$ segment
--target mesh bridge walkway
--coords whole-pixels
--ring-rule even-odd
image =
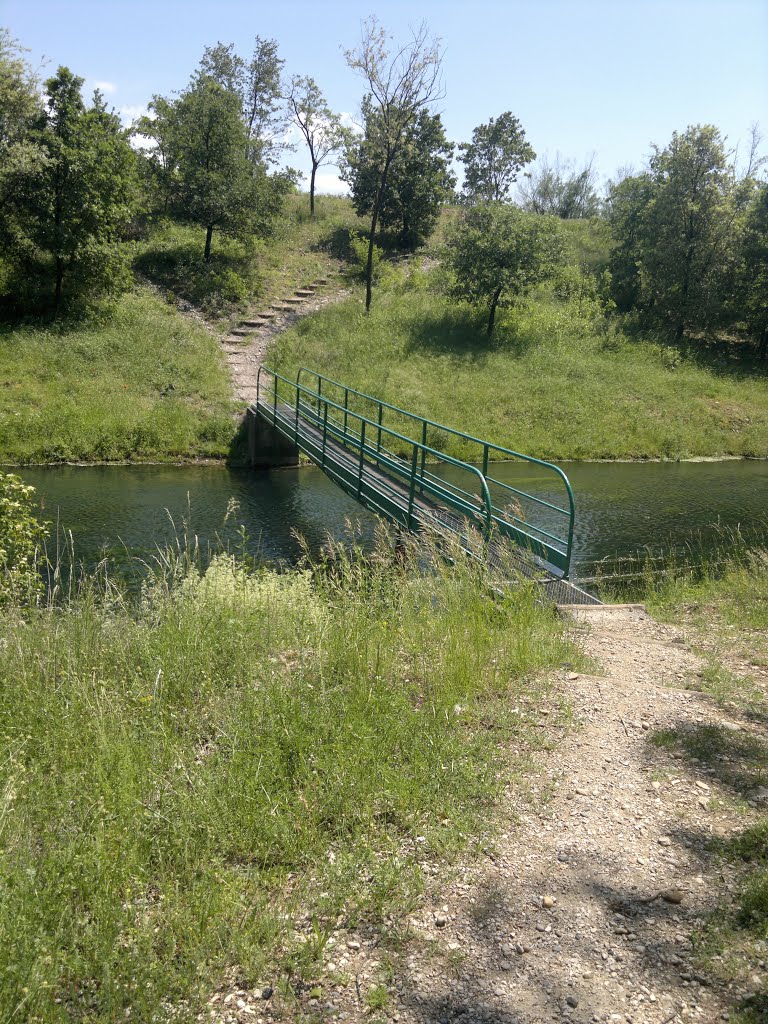
[[[569,581],[575,514],[573,492],[563,471],[553,464],[487,442],[412,414],[302,367],[294,381],[262,366],[259,371],[256,401],[250,412],[294,445],[358,502],[404,529],[456,536],[470,555],[487,559],[502,579],[522,573],[539,581],[550,598],[558,604],[600,604],[598,600]],[[477,448],[477,465],[451,457],[431,446],[453,435]],[[491,474],[492,463],[501,460],[518,463],[521,487],[500,480]],[[522,487],[531,479],[536,494]]]

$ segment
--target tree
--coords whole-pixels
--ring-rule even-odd
[[[313,218],[315,214],[315,183],[317,169],[329,161],[329,157],[342,150],[349,139],[350,132],[342,125],[340,116],[331,111],[320,89],[311,77],[294,76],[291,81],[288,100],[293,122],[302,134],[308,149],[312,166],[310,181],[310,213]]]
[[[596,176],[591,159],[580,171],[566,161],[561,161],[558,154],[553,165],[545,158],[541,159],[535,169],[526,174],[518,189],[522,207],[530,212],[553,215],[565,219],[589,218],[598,215],[601,205],[596,189]]]
[[[29,169],[25,187],[20,187],[14,198],[14,219],[25,244],[18,247],[18,273],[24,278],[46,282],[57,316],[66,301],[118,292],[130,283],[129,255],[121,241],[130,220],[137,196],[136,156],[116,115],[107,111],[101,96],[96,92],[91,106],[87,109],[80,94],[83,80],[62,66],[45,84],[46,105],[29,136],[42,156],[39,164]]]
[[[399,245],[404,248],[414,248],[430,235],[438,219],[440,206],[452,197],[456,179],[450,168],[453,146],[446,138],[440,115],[431,115],[423,108],[404,133],[402,144],[390,167],[385,191],[381,199],[379,211],[379,224],[382,229],[396,233]],[[359,215],[371,215],[380,180],[377,146],[381,131],[379,110],[366,98],[363,105],[364,135],[352,140],[346,151],[341,177],[350,184],[355,208]]]
[[[379,171],[376,190],[371,210],[371,221],[366,270],[366,312],[370,309],[372,294],[373,261],[375,240],[381,206],[385,195],[390,168],[402,145],[406,132],[421,111],[440,95],[440,78],[441,56],[437,42],[431,39],[424,23],[412,34],[412,40],[392,52],[386,33],[373,15],[364,22],[359,46],[345,54],[348,65],[363,77],[368,86],[371,106],[379,113],[376,137],[371,139],[371,157]]]
[[[151,131],[157,143],[157,161],[170,185],[172,207],[178,215],[202,226],[205,230],[204,261],[210,261],[213,232],[217,229],[235,235],[245,233],[252,227],[254,212],[263,195],[259,185],[266,185],[266,175],[263,168],[255,168],[247,157],[247,136],[238,96],[210,77],[200,73],[175,102],[163,100],[155,106],[159,118],[142,125],[142,131]]]
[[[740,311],[747,326],[757,343],[759,356],[764,360],[768,359],[768,183],[763,183],[757,190],[747,214],[742,243],[742,264],[738,294]]]
[[[13,276],[13,265],[18,260],[19,252],[28,246],[29,242],[19,218],[20,210],[28,203],[45,167],[45,153],[34,136],[35,128],[41,123],[44,111],[38,81],[23,56],[24,52],[5,29],[0,29],[0,253],[0,291],[6,291],[5,279]]]
[[[669,145],[663,149],[655,147],[646,173],[626,179],[611,189],[608,206],[617,242],[611,257],[614,291],[620,308],[639,307],[646,316],[670,328],[679,340],[688,331],[710,331],[723,324],[728,315],[728,296],[735,289],[738,260],[738,219],[749,189],[738,181],[718,129],[710,125],[691,126],[683,133],[675,132]]]
[[[466,203],[506,200],[521,168],[535,159],[536,154],[525,138],[525,133],[518,119],[508,110],[497,119],[491,118],[487,124],[483,124],[474,129],[471,143],[459,144],[460,158],[465,166],[465,178],[462,196]]]
[[[525,213],[512,205],[489,201],[470,208],[453,231],[448,242],[448,263],[455,275],[454,295],[477,304],[488,304],[489,312],[487,327],[488,338],[492,335],[498,304],[515,300],[550,276],[562,260],[563,244],[557,221],[553,218]]]
[[[634,175],[628,174],[610,185],[607,205],[609,220],[615,241],[609,257],[609,270],[611,277],[611,291],[618,310],[624,313],[643,304],[642,272],[645,238],[645,221],[646,211],[653,194],[653,183],[650,174]]]
[[[235,53],[234,44],[217,43],[214,47],[206,47],[200,66],[200,75],[214,80],[226,90],[239,96],[241,114],[246,132],[246,156],[252,162],[274,163],[285,145],[277,141],[286,122],[282,107],[281,77],[284,61],[277,54],[277,42],[256,36],[251,60],[247,62]]]

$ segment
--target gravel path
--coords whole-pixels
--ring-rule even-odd
[[[551,750],[539,755],[540,773],[532,780],[532,799],[510,794],[492,854],[451,869],[451,881],[435,882],[410,922],[410,939],[400,954],[394,979],[385,975],[376,934],[336,932],[326,948],[325,974],[313,982],[322,988],[288,1003],[276,993],[239,990],[217,993],[210,1004],[211,1018],[221,1022],[324,1019],[352,1022],[375,1019],[404,1024],[533,1024],[552,1021],[674,1024],[728,1020],[728,1007],[739,994],[699,976],[691,960],[691,934],[734,883],[729,866],[714,862],[706,852],[709,839],[744,827],[749,816],[736,809],[722,772],[648,741],[656,730],[718,726],[735,734],[760,728],[723,714],[703,694],[683,688],[703,667],[676,627],[657,624],[641,608],[612,610],[586,609],[572,625],[596,667],[594,675],[562,672],[560,680],[576,720]],[[387,1005],[373,1008],[365,995],[382,983],[390,990]]]

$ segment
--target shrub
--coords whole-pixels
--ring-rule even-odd
[[[24,484],[20,478],[12,474],[0,474],[0,606],[12,603],[29,603],[37,600],[43,589],[43,582],[37,570],[42,561],[41,546],[48,533],[47,525],[39,523],[35,515],[34,488]]]

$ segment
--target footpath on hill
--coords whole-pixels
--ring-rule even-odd
[[[425,874],[433,878],[418,909],[409,918],[403,943],[393,957],[378,933],[336,931],[326,946],[324,970],[298,997],[281,995],[276,979],[265,991],[229,990],[212,996],[210,1018],[223,1022],[316,1019],[390,1020],[398,1024],[529,1024],[554,1021],[660,1024],[729,1020],[729,1008],[746,993],[698,972],[691,937],[735,885],[732,867],[713,858],[712,839],[742,830],[756,812],[761,793],[749,793],[749,780],[739,773],[738,746],[759,738],[762,727],[734,712],[722,712],[704,694],[685,687],[702,671],[703,661],[690,650],[680,628],[656,623],[640,608],[594,612],[572,624],[595,667],[591,675],[564,671],[559,681],[574,721],[554,727],[558,741],[539,760],[528,797],[516,790],[502,803],[500,832],[485,856],[444,869],[424,863]],[[722,747],[717,759],[695,760],[659,740],[670,733],[691,736],[712,729],[734,737],[734,748]],[[748,984],[758,990],[763,983],[758,970]],[[540,725],[551,730],[545,708]]]
[[[330,289],[328,277],[320,277],[287,296],[267,305],[263,310],[244,318],[222,338],[221,345],[231,376],[234,397],[237,401],[250,404],[256,401],[259,368],[263,363],[270,344],[277,335],[286,330],[302,318],[348,296],[351,291],[347,288]]]

